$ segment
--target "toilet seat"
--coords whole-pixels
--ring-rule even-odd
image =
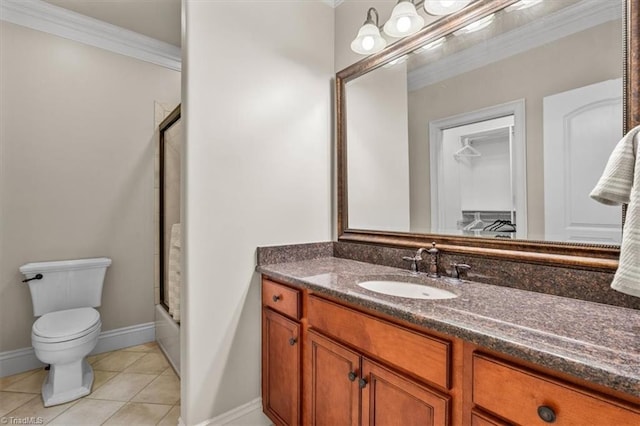
[[[80,308],[51,312],[42,316],[33,324],[32,331],[32,340],[42,343],[57,343],[75,340],[99,330],[101,326],[100,315],[97,310],[89,307]]]

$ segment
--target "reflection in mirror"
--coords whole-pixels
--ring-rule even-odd
[[[545,1],[523,10],[506,9],[442,38],[430,40],[420,49],[345,83],[345,94],[348,206],[348,228],[369,230],[618,245],[621,237],[621,209],[598,204],[588,197],[623,130],[623,87],[622,1],[557,0]]]

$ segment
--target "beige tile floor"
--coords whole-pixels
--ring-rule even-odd
[[[155,343],[149,343],[120,350],[97,355],[87,358],[94,368],[94,381],[92,393],[81,399],[65,404],[47,408],[43,406],[40,390],[46,371],[38,369],[0,379],[0,424],[23,424],[27,422],[34,424],[71,425],[177,425],[180,411],[180,381]]]

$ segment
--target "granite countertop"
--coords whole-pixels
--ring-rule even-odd
[[[401,269],[333,257],[326,257],[309,260],[256,266],[257,271],[278,281],[336,298],[357,306],[380,312],[414,324],[454,336],[473,343],[636,396],[640,398],[640,311],[557,296],[468,281],[455,282],[448,278],[430,278],[422,273],[416,277]],[[459,296],[453,299],[433,300],[420,300],[389,296],[367,290],[358,286],[359,282],[384,279],[426,284],[454,292]]]

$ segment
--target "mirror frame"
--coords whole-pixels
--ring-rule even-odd
[[[394,59],[410,52],[422,45],[454,31],[469,22],[504,8],[518,0],[478,0],[457,13],[442,18],[427,26],[417,33],[393,44],[378,53],[365,58],[338,72],[335,79],[336,101],[337,175],[337,228],[339,241],[374,244],[408,248],[425,247],[434,242],[445,252],[473,255],[478,255],[507,260],[608,272],[612,272],[617,268],[620,250],[617,246],[525,240],[500,240],[478,237],[465,237],[449,235],[375,231],[348,228],[348,208],[345,97],[346,83]],[[640,0],[624,0],[624,18],[623,55],[626,61],[623,65],[623,133],[640,124]],[[623,222],[626,207],[622,207]]]

